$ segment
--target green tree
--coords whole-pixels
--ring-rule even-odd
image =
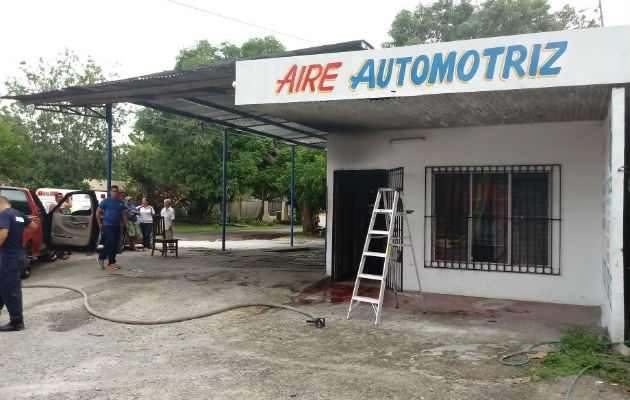
[[[147,109],[138,113],[138,118],[134,128],[136,134],[133,138],[134,144],[128,152],[127,171],[139,188],[143,195],[155,201],[167,196],[182,199],[192,218],[199,221],[208,219],[213,209],[222,199],[222,136],[223,128],[187,118],[176,118],[167,114]],[[228,138],[228,173],[227,192],[230,199],[248,191],[256,177],[259,164],[272,146],[270,139],[262,139],[241,133],[229,133]]]
[[[54,187],[85,188],[84,179],[103,179],[106,174],[106,126],[103,120],[99,119],[36,110],[33,106],[24,106],[16,102],[3,109],[3,113],[14,126],[14,130],[24,137],[34,156],[28,160],[30,173],[19,180],[21,184],[28,187],[50,186]],[[6,83],[9,93],[13,95],[54,90],[69,86],[84,85],[100,82],[108,78],[100,67],[91,59],[84,61],[67,49],[58,59],[50,63],[41,59],[34,65],[21,64],[19,77],[9,78]],[[116,128],[125,122],[125,112],[117,107],[116,114]]]
[[[567,4],[558,12],[550,12],[549,0],[487,0],[478,5],[470,0],[438,0],[429,5],[418,4],[414,11],[404,10],[399,12],[392,23],[389,33],[393,40],[382,45],[386,47],[391,47],[497,36],[598,26],[594,19],[590,19],[581,11],[577,11]]]
[[[301,215],[304,233],[312,233],[316,230],[315,217],[316,213],[326,208],[326,173],[327,163],[326,154],[323,150],[301,147],[295,147],[295,199]],[[278,155],[273,174],[277,176],[275,182],[278,191],[287,197],[290,197],[290,172],[291,162],[290,155],[291,147],[284,147]]]
[[[253,38],[245,42],[241,47],[241,58],[255,58],[267,56],[271,54],[281,52],[286,50],[284,45],[272,36],[268,36],[263,38]]]
[[[6,181],[10,184],[19,184],[29,169],[29,161],[31,152],[24,137],[17,133],[13,132],[12,126],[0,117],[0,181]]]
[[[152,199],[168,196],[182,199],[192,218],[199,221],[208,219],[213,209],[222,199],[222,127],[146,108],[138,113],[132,137],[134,145],[128,150],[127,172],[140,192]],[[242,133],[230,133],[228,143],[228,195],[230,199],[247,192],[252,191],[269,199],[275,197],[275,186],[264,177],[263,169],[273,160],[274,142]],[[182,49],[176,58],[176,68],[180,69],[227,59],[261,56],[284,50],[284,46],[273,37],[251,39],[239,47],[225,41],[216,47],[204,40],[196,42],[194,46]]]
[[[230,42],[224,41],[218,46],[214,46],[206,40],[197,41],[194,46],[181,49],[176,58],[175,69],[182,69],[221,60],[231,60],[243,58],[253,58],[265,56],[286,50],[284,45],[272,36],[268,36],[263,38],[251,38],[239,47]]]

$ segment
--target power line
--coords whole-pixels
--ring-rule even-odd
[[[276,30],[242,20],[224,15],[211,11],[194,6],[174,0],[167,0],[168,2],[192,9],[198,11],[222,18],[239,23],[261,29],[269,31],[277,34],[289,37],[306,42],[315,43],[315,41],[284,32]]]

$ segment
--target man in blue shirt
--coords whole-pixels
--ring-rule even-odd
[[[120,268],[116,264],[116,260],[117,246],[121,236],[120,226],[122,221],[127,230],[129,229],[127,221],[126,208],[123,203],[118,199],[119,195],[119,189],[117,185],[112,185],[110,191],[110,197],[102,200],[97,209],[97,220],[101,233],[103,244],[103,248],[99,253],[98,264],[103,270],[105,267],[105,259],[108,258],[108,268],[112,270]]]
[[[24,324],[22,310],[21,271],[26,261],[26,254],[23,244],[23,231],[35,231],[38,227],[36,222],[31,220],[21,212],[11,207],[9,200],[5,196],[0,196],[0,310],[6,305],[10,318],[10,323],[0,327],[0,332],[13,331],[19,331],[24,329]]]

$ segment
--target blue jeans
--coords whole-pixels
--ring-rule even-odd
[[[9,313],[11,322],[20,322],[23,320],[22,307],[21,275],[21,271],[26,261],[26,257],[19,257],[17,258],[0,258],[0,310],[5,304]]]
[[[110,264],[116,264],[116,255],[117,251],[118,243],[120,239],[120,229],[119,225],[103,225],[103,228],[101,232],[101,236],[103,244],[103,247],[99,253],[99,259],[104,259],[108,258]]]

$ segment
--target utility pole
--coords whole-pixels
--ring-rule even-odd
[[[603,15],[602,4],[602,0],[599,0],[599,4],[600,20],[600,26],[603,27],[604,25]]]

